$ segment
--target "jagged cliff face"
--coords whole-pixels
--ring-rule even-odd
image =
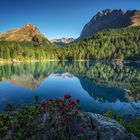
[[[62,38],[58,39],[54,39],[51,41],[57,45],[63,46],[72,42],[76,39],[73,38]]]
[[[80,37],[77,39],[81,39],[80,40],[91,36],[95,33],[102,30],[110,28],[119,28],[132,26],[136,26],[140,25],[140,11],[134,10],[122,11],[124,10],[116,10],[106,9],[102,11],[97,13],[91,20],[89,23],[87,23],[81,33]]]
[[[13,29],[5,33],[1,34],[0,35],[0,41],[33,41],[37,40],[41,42],[44,40],[47,42],[49,43],[47,44],[51,44],[51,42],[40,32],[38,28],[31,24],[28,24],[18,29]]]

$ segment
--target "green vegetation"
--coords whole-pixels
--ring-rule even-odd
[[[32,60],[38,60],[51,59],[55,59],[54,55],[52,51],[54,49],[48,48],[48,49],[44,47],[46,45],[40,44],[36,42],[26,42],[28,41],[21,42],[17,42],[13,41],[11,42],[4,41],[0,42],[0,57],[2,61],[3,59],[9,61],[7,60],[16,59],[21,61]],[[44,43],[45,44],[45,40]]]
[[[81,112],[80,114],[79,108],[80,99],[74,100],[71,99],[71,95],[65,93],[64,98],[60,98],[44,100],[40,101],[40,98],[37,96],[35,96],[35,103],[31,105],[22,106],[22,107],[16,110],[15,110],[14,106],[10,103],[6,105],[6,111],[4,112],[0,112],[0,140],[18,140],[33,139],[31,140],[42,139],[44,136],[46,139],[55,140],[70,140],[68,139],[81,140],[90,139],[93,134],[97,131],[96,127],[91,120],[89,124],[86,122],[84,117]],[[133,120],[129,121],[124,120],[120,115],[117,115],[110,110],[103,115],[110,118],[111,118],[117,121],[121,124],[130,132],[134,134],[140,139],[140,129],[139,122],[140,124],[140,119]]]
[[[100,85],[104,85],[114,87],[120,87],[125,88],[130,90],[129,96],[133,97],[133,101],[138,101],[140,97],[140,85],[139,87],[140,79],[140,73],[139,68],[135,68],[134,66],[116,65],[110,63],[100,62],[92,63],[94,62],[72,62],[74,63],[66,62],[49,62],[45,63],[37,63],[29,64],[29,63],[17,65],[10,64],[6,65],[0,66],[0,80],[7,79],[5,78],[9,79],[14,76],[19,76],[19,77],[24,74],[28,77],[30,74],[34,76],[34,78],[38,78],[43,75],[43,79],[51,73],[53,73],[61,71],[65,71],[71,73],[76,76],[80,78],[81,77],[85,79],[89,80],[94,83],[96,82],[96,83]],[[137,120],[130,122],[125,121],[123,118],[119,117],[114,117],[114,115],[113,114],[114,119],[118,121],[123,125],[131,132],[135,133],[135,135],[139,137],[139,130],[140,130],[138,126],[140,122],[139,123],[140,120]],[[37,105],[36,107],[33,105],[34,106],[30,106],[23,108],[19,109],[21,114],[26,113],[25,118],[29,118],[34,119],[31,115],[34,114],[35,109],[37,107],[39,110],[41,107]],[[30,129],[34,131],[30,131],[33,136],[37,133],[36,132],[40,133],[40,132],[44,131],[42,125],[37,125],[36,123],[36,129]],[[28,124],[28,120],[24,119],[26,120],[21,120]],[[30,128],[22,126],[25,128],[21,128],[23,129],[27,129],[28,130]],[[107,99],[103,97],[102,98],[105,102]],[[14,129],[15,133],[19,129]],[[96,95],[99,100],[100,96]],[[18,117],[14,116],[15,120],[18,119],[16,118]],[[83,83],[83,88],[87,88],[85,87]],[[38,77],[35,77],[37,73]],[[27,135],[26,132],[25,130],[25,135]],[[41,113],[42,114],[43,113],[40,109]],[[20,138],[20,133],[19,136]]]
[[[40,103],[40,100],[38,96],[35,97],[35,104],[26,106],[24,106],[16,110],[15,111],[12,104],[7,104],[6,111],[7,112],[0,112],[0,140],[25,140],[29,139],[33,140],[45,138],[51,140],[68,140],[72,139],[79,140],[84,140],[88,138],[89,137],[85,131],[85,129],[93,131],[90,134],[94,133],[92,126],[92,124],[85,124],[79,110],[78,111],[80,101],[79,99],[75,100],[72,100],[70,95],[65,93],[64,98],[58,98],[54,99],[42,100]]]
[[[134,120],[128,121],[124,119],[121,115],[116,114],[111,110],[110,110],[103,115],[105,116],[115,120],[121,124],[130,132],[136,135],[138,139],[139,140],[140,140],[140,118]]]
[[[105,30],[101,32],[97,33],[92,37],[79,42],[72,43],[66,50],[72,58],[81,59],[123,59],[140,59],[140,27],[130,27],[132,28],[113,29]],[[73,55],[70,50],[73,50],[75,57]]]
[[[46,40],[41,40],[41,44],[39,40],[18,42],[16,41],[0,41],[0,62],[5,60],[10,61],[14,59],[22,61],[35,60],[82,60],[89,59],[93,60],[108,59],[140,59],[140,27],[133,27],[131,28],[115,29],[111,29],[100,32],[96,34],[92,37],[86,39],[82,41],[72,43],[67,46],[63,47],[53,46],[47,46]],[[69,64],[65,66],[65,63],[56,63],[50,67],[46,65],[33,65],[32,69],[29,65],[15,66],[11,65],[7,65],[0,67],[0,82],[3,78],[10,78],[13,74],[18,75],[23,74],[30,73],[34,75],[36,73],[43,74],[44,77],[55,71],[59,71],[63,70],[71,73],[78,77],[80,77],[97,83],[97,84],[115,87],[117,86],[129,89],[128,96],[133,97],[133,100],[138,101],[140,98],[140,93],[139,95],[140,87],[139,85],[140,81],[140,73],[132,67],[116,66],[112,64],[111,65],[96,63],[97,64],[85,67],[85,63],[78,63],[74,63],[74,65]],[[12,139],[17,138],[22,139],[22,134],[27,137],[33,139],[39,136],[44,132],[44,125],[42,121],[41,125],[39,118],[41,118],[44,112],[44,105],[37,104],[30,106],[26,106],[16,111],[11,112],[12,106],[9,104],[7,107],[7,113],[0,113],[0,132],[0,137],[5,137],[8,131],[12,129]],[[104,115],[116,120],[126,127],[128,131],[134,133],[140,140],[140,118],[132,122],[129,122],[125,120],[119,115],[114,114],[113,112],[109,111]],[[64,130],[57,124],[61,121],[60,120],[53,123],[59,127],[56,128],[52,127],[53,125],[46,130],[49,131],[52,137],[63,137],[64,132],[70,129],[69,125],[65,125]],[[51,115],[55,111],[60,118],[63,118],[59,112],[53,108],[59,105],[57,101],[54,101],[51,105],[51,110],[47,110]],[[67,105],[69,100],[61,99],[56,99],[58,100]],[[72,113],[77,110],[72,108],[72,111],[66,112],[66,116],[71,115],[68,113]],[[76,135],[79,137],[84,137],[83,132],[80,132],[81,133]],[[54,119],[55,115],[53,115],[48,122],[52,122],[50,121],[58,119]],[[45,102],[45,108],[48,104]],[[72,120],[72,124],[73,122],[76,120]],[[77,116],[73,119],[77,118]],[[36,126],[34,129],[34,125]],[[82,129],[79,131],[83,131]]]
[[[20,42],[13,42],[1,41],[0,44],[0,58],[3,59],[9,60],[13,59],[24,60],[31,60],[36,59],[41,60],[45,59],[70,60],[92,59],[93,60],[98,59],[96,60],[103,59],[140,59],[140,27],[130,27],[132,28],[112,29],[106,30],[95,34],[93,37],[85,39],[85,40],[77,42],[72,43],[67,46],[63,47],[58,47],[54,46],[50,47],[45,47],[47,46],[45,42],[41,44],[37,42],[24,42],[26,41]]]

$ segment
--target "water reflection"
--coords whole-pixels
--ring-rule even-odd
[[[5,104],[9,101],[13,102],[18,106],[22,104],[33,103],[33,98],[36,94],[42,98],[58,97],[58,96],[62,97],[66,93],[72,94],[73,98],[81,98],[81,109],[85,111],[90,111],[100,113],[104,112],[111,108],[115,111],[127,116],[131,114],[140,114],[140,66],[134,64],[120,65],[115,65],[110,62],[48,62],[46,63],[23,64],[17,65],[11,65],[11,64],[0,66],[0,109],[3,109]]]

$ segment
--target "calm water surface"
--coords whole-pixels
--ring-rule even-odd
[[[102,114],[110,109],[114,110],[117,113],[119,113],[128,118],[131,115],[140,116],[140,64],[133,63],[129,64],[119,65],[112,64],[111,62],[48,62],[46,63],[22,64],[13,65],[13,64],[4,65],[0,66],[0,110],[4,110],[6,103],[11,102],[15,104],[18,107],[25,104],[30,104],[34,102],[34,96],[38,96],[43,99],[48,98],[63,97],[64,93],[68,93],[72,95],[73,99],[79,98],[81,101],[81,110],[94,112]]]

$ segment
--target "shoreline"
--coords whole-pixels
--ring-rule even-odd
[[[14,64],[27,63],[42,62],[46,62],[59,61],[63,61],[61,62],[66,61],[78,61],[76,62],[80,61],[78,62],[91,61],[109,61],[114,62],[115,59],[107,60],[106,59],[102,60],[94,60],[84,59],[74,60],[70,60],[64,59],[66,60],[52,59],[46,59],[42,60],[16,60],[14,63],[13,60],[0,60],[0,64],[7,64],[5,63],[10,64],[8,63]],[[140,63],[140,60],[122,60],[122,62],[127,63],[133,62],[138,63]]]

